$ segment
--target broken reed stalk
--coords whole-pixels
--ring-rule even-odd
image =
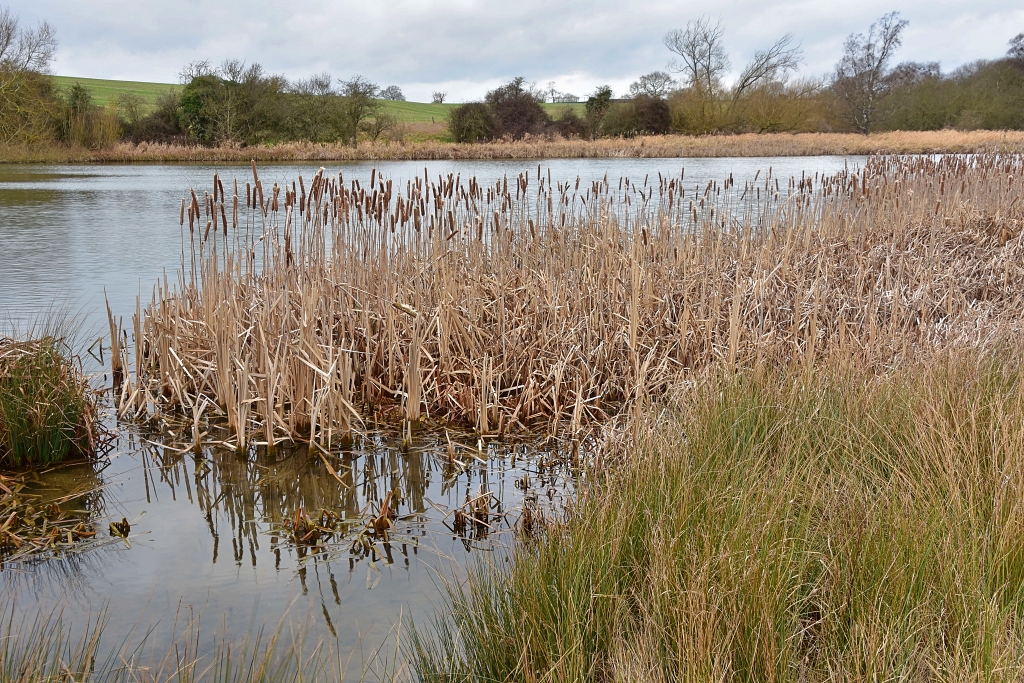
[[[425,418],[496,434],[538,429],[571,437],[618,410],[649,400],[675,382],[716,363],[747,367],[805,362],[837,355],[857,359],[865,368],[882,367],[927,346],[974,345],[983,337],[1019,329],[1023,305],[1020,179],[1024,156],[1014,154],[940,158],[874,157],[859,171],[789,179],[763,173],[740,186],[731,177],[698,186],[679,178],[553,183],[539,169],[489,185],[454,175],[410,179],[402,189],[375,173],[368,187],[320,172],[265,199],[254,163],[252,193],[238,228],[225,234],[190,230],[191,267],[180,272],[176,284],[158,283],[142,316],[137,380],[122,391],[121,415],[152,418],[164,412],[187,413],[202,400],[230,425],[237,445],[295,440],[327,444],[350,435],[370,412],[408,421]],[[209,223],[198,201],[193,199],[198,227]],[[220,210],[208,193],[205,212]]]

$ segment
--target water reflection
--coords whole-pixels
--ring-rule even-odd
[[[95,472],[97,498],[91,508],[107,544],[64,566],[72,576],[60,576],[47,566],[26,565],[0,573],[1,590],[43,606],[65,601],[65,617],[72,624],[107,607],[111,637],[141,624],[160,633],[168,615],[184,605],[222,615],[230,636],[241,636],[254,623],[276,623],[285,613],[311,614],[344,646],[353,646],[365,637],[369,622],[388,628],[400,613],[420,613],[436,598],[437,572],[459,572],[476,555],[502,555],[511,543],[525,498],[541,502],[557,515],[573,491],[573,474],[562,453],[539,444],[491,442],[478,451],[467,437],[450,436],[458,450],[452,456],[445,434],[422,433],[404,448],[395,434],[372,433],[328,454],[301,445],[269,454],[261,447],[244,454],[212,446],[198,453],[173,447],[159,434],[127,430],[122,447],[103,472]],[[107,522],[124,517],[131,523],[129,546],[106,534]],[[69,485],[83,473],[43,477],[51,491]]]
[[[437,436],[422,436],[404,449],[381,433],[358,437],[353,444],[333,454],[311,453],[307,444],[278,449],[273,456],[260,447],[248,455],[221,448],[204,448],[200,453],[168,447],[142,434],[138,439],[146,504],[161,506],[161,496],[193,504],[203,519],[211,540],[209,563],[221,562],[230,542],[230,562],[256,567],[262,545],[272,553],[276,570],[281,567],[282,555],[293,556],[301,572],[307,562],[346,557],[351,570],[364,561],[394,564],[394,538],[419,553],[420,539],[430,533],[451,534],[468,552],[477,541],[489,541],[492,534],[508,534],[514,522],[504,510],[520,505],[524,495],[532,493],[531,481],[547,487],[549,478],[524,476],[525,468],[540,461],[551,461],[552,453],[521,445],[492,444],[487,450],[456,464],[446,457]],[[373,532],[371,542],[358,542],[386,505],[391,522],[386,534]],[[317,535],[310,540],[296,533],[300,519],[316,521]],[[559,502],[568,494],[569,478],[555,476]],[[408,566],[408,547],[402,547],[403,564]]]

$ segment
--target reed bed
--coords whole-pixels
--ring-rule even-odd
[[[858,357],[866,370],[886,368],[931,347],[975,346],[994,335],[1018,335],[1024,308],[1021,178],[1024,157],[1015,154],[966,157],[878,157],[862,168],[829,176],[779,179],[766,172],[740,185],[731,178],[694,187],[681,178],[555,183],[541,168],[487,186],[455,176],[410,179],[404,189],[372,172],[369,187],[321,172],[287,186],[264,187],[255,166],[244,186],[215,178],[210,191],[181,200],[185,241],[179,278],[156,284],[150,303],[132,316],[138,352],[117,396],[122,417],[187,419],[195,445],[207,436],[203,421],[214,416],[228,427],[232,447],[306,440],[328,448],[372,419],[459,425],[485,436],[536,431],[571,439],[626,407],[643,405],[675,383],[717,364],[748,367],[816,361],[833,355]]]
[[[280,161],[442,160],[592,158],[739,157],[831,155],[910,154],[1021,152],[1024,148],[1024,131],[970,131],[942,130],[938,131],[898,131],[863,135],[848,133],[783,133],[699,136],[643,136],[627,139],[575,140],[536,138],[519,141],[464,144],[435,141],[413,142],[363,142],[356,146],[302,142],[250,147],[238,146],[205,147],[149,143],[119,143],[100,150],[61,147],[41,148],[0,148],[0,162],[35,163],[86,162],[103,163],[158,162],[203,162],[246,163],[254,158],[261,162]]]
[[[52,335],[37,339],[22,341],[0,336],[0,466],[8,468],[47,465],[76,457],[93,457],[101,447],[102,429],[97,418],[97,408],[94,392],[79,363],[64,343]]]

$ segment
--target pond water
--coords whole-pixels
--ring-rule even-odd
[[[105,607],[108,619],[105,639],[116,644],[134,627],[168,633],[179,610],[203,611],[203,619],[237,638],[255,624],[276,624],[286,613],[313,623],[313,630],[349,649],[379,642],[401,615],[423,616],[439,598],[439,582],[480,557],[503,562],[524,499],[559,514],[574,485],[570,469],[557,465],[559,454],[536,442],[474,444],[468,435],[455,435],[455,464],[445,435],[422,433],[405,449],[388,432],[373,432],[336,454],[335,478],[322,460],[303,450],[245,457],[219,450],[181,453],[160,444],[157,438],[122,427],[109,459],[97,467],[67,468],[44,476],[42,486],[54,494],[86,481],[99,491],[90,502],[104,537],[108,522],[125,518],[131,523],[130,546],[117,540],[71,557],[0,565],[0,591],[27,612],[62,604],[66,623],[80,624]],[[248,166],[198,165],[0,166],[0,327],[21,327],[55,305],[75,310],[82,321],[82,349],[106,330],[105,295],[114,313],[129,320],[138,294],[147,302],[153,284],[166,272],[172,280],[181,260],[180,200],[190,187],[208,187],[215,171],[227,182],[251,178]],[[864,165],[864,157],[785,157],[781,158],[553,160],[538,162],[557,181],[655,177],[684,175],[695,186],[733,176],[739,183],[771,168],[775,177],[827,174]],[[483,162],[393,162],[330,164],[326,170],[367,184],[372,168],[401,187],[414,176],[458,174],[487,183],[537,169],[537,161],[491,161]],[[302,509],[312,517],[324,509],[339,519],[339,533],[314,552],[291,539],[282,526]],[[397,502],[396,530],[388,543],[354,543],[368,516],[390,491]],[[456,530],[451,510],[486,491],[491,493],[489,525]],[[263,165],[260,173],[266,184],[313,176],[318,164]],[[86,367],[102,381],[100,360],[83,352]]]

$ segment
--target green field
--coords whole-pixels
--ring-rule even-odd
[[[141,96],[147,105],[154,106],[160,95],[180,87],[179,85],[147,82],[123,81],[71,77],[63,76],[53,76],[54,80],[60,89],[67,89],[76,83],[80,84],[90,91],[96,104],[103,106],[110,104],[116,101],[117,96],[123,93],[133,93]]]
[[[160,95],[180,87],[174,84],[96,79],[61,76],[52,77],[61,89],[68,89],[75,83],[79,83],[90,91],[96,104],[104,106],[115,102],[118,95],[125,93],[135,93],[142,97],[145,103],[151,107],[155,105]],[[386,109],[397,117],[401,122],[426,124],[435,123],[444,123],[450,110],[459,105],[455,104],[438,104],[383,100]],[[581,103],[573,104],[547,104],[543,105],[550,115],[557,116],[565,107],[572,107],[581,117],[585,111],[585,106]]]

